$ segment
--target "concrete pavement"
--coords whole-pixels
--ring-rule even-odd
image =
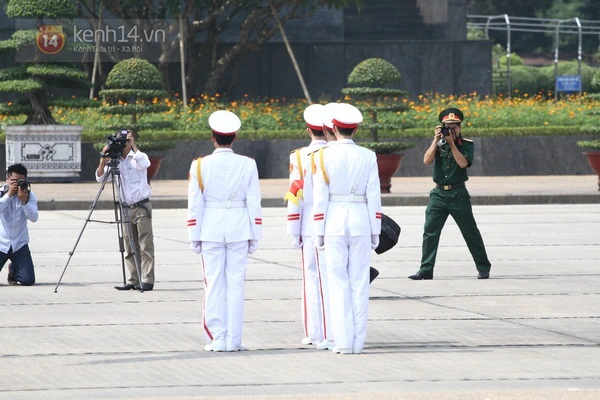
[[[557,176],[529,176],[471,177],[467,183],[473,204],[488,205],[515,204],[579,204],[600,202],[600,194],[597,183],[598,177],[591,175],[559,175]],[[33,191],[37,194],[40,210],[58,210],[89,209],[99,192],[100,185],[95,182],[79,183],[33,183]],[[386,206],[423,205],[427,204],[429,192],[433,186],[431,177],[397,177],[392,179],[392,193],[383,195],[382,202]],[[152,200],[153,208],[187,208],[187,180],[157,180],[152,182],[153,195]],[[288,190],[288,179],[265,179],[260,181],[264,207],[280,207],[284,205],[282,198]],[[108,184],[100,194],[97,209],[112,208],[112,185]]]
[[[244,342],[250,351],[237,353],[206,353],[201,327],[202,311],[202,271],[199,257],[188,251],[185,209],[156,208],[154,215],[157,273],[156,289],[151,292],[118,292],[111,288],[122,280],[115,226],[89,222],[68,266],[66,262],[89,212],[82,209],[42,211],[38,222],[30,225],[31,247],[36,266],[37,284],[31,288],[6,285],[6,268],[0,274],[0,399],[128,398],[325,399],[600,399],[600,211],[596,204],[481,205],[473,207],[493,265],[491,280],[477,280],[473,263],[456,226],[450,220],[443,232],[434,281],[415,281],[405,278],[418,269],[424,206],[384,206],[384,211],[403,226],[399,245],[383,255],[374,255],[372,264],[382,272],[372,286],[367,341],[364,354],[344,356],[303,346],[300,312],[301,274],[298,255],[285,232],[285,208],[264,208],[265,236],[256,255],[251,256],[247,273]],[[47,191],[43,184],[33,185],[43,202],[47,193],[83,201],[92,199],[98,187],[93,185],[77,194],[65,190],[86,185],[52,185],[59,192]],[[155,204],[160,197],[185,194],[185,182],[154,182]],[[581,177],[580,187],[597,196],[594,177]],[[112,210],[95,210],[93,218],[111,221]],[[562,190],[574,181],[561,179],[555,190]],[[471,192],[477,192],[477,178],[470,181]],[[55,294],[55,285],[64,270],[64,279]],[[422,188],[416,184],[410,188],[417,194]],[[402,189],[395,181],[392,191]],[[272,185],[278,194],[283,186]]]

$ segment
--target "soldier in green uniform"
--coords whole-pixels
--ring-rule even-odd
[[[468,180],[467,169],[472,164],[474,152],[474,145],[472,140],[462,138],[461,127],[464,117],[463,113],[457,108],[449,108],[442,111],[439,115],[440,124],[435,129],[435,137],[431,145],[424,154],[424,164],[429,165],[434,163],[433,178],[437,186],[430,191],[430,199],[427,207],[422,246],[422,259],[419,271],[408,278],[415,280],[433,279],[433,273],[441,231],[449,215],[453,217],[464,238],[478,270],[478,279],[488,279],[491,266],[487,256],[483,240],[473,215],[469,194],[464,183]]]

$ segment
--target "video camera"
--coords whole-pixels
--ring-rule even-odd
[[[110,134],[106,136],[108,143],[108,148],[105,153],[101,153],[102,157],[110,157],[110,159],[114,160],[118,159],[121,155],[125,146],[127,145],[127,137],[129,130],[125,129],[121,129],[114,134]]]

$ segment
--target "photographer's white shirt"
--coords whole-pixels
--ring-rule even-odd
[[[37,199],[33,192],[30,192],[27,204],[23,205],[17,195],[10,197],[5,193],[9,190],[6,184],[0,190],[4,194],[0,199],[0,251],[6,254],[12,248],[13,252],[16,252],[29,242],[27,223],[27,219],[35,223],[38,218],[38,214]]]
[[[150,198],[151,194],[151,189],[147,179],[147,168],[151,165],[147,155],[140,151],[135,152],[131,150],[124,160],[120,156],[119,170],[121,179],[120,182],[122,188],[122,192],[125,198],[120,200],[128,204],[133,204],[145,199]],[[104,174],[100,176],[96,175],[96,179],[100,184],[103,180],[109,168],[107,165],[104,170]],[[113,177],[109,176],[107,182],[111,181]]]

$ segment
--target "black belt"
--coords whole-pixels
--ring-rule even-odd
[[[151,200],[148,198],[147,198],[140,201],[129,205],[129,208],[134,208],[142,206],[142,205],[147,203]]]
[[[437,184],[436,187],[443,190],[451,190],[462,187],[465,187],[465,183],[463,182],[464,183],[460,183],[449,185],[443,185]]]

